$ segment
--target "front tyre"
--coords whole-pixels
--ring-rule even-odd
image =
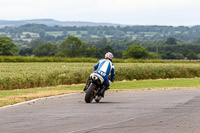
[[[92,83],[91,83],[86,92],[85,99],[86,104],[87,103],[91,103],[93,101],[94,97],[94,90],[96,87],[96,85]]]

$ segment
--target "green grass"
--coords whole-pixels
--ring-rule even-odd
[[[84,86],[85,85],[76,85],[72,86],[66,86],[58,87],[42,88],[28,89],[24,89],[20,90],[22,89],[18,90],[20,89],[16,90],[4,91],[0,91],[0,98],[2,98],[15,95],[15,96],[20,95],[32,93],[35,93],[45,91],[53,91],[58,90],[56,91],[67,90],[82,90]]]
[[[111,84],[111,88],[114,89],[120,89],[118,90],[125,89],[143,89],[160,88],[175,88],[179,87],[177,88],[194,87],[200,87],[200,80],[199,78],[195,78],[193,79],[170,79],[162,80],[164,79],[160,80],[162,79],[156,80],[144,80],[130,81],[118,82]]]
[[[111,83],[111,87],[110,85],[111,90],[114,89],[124,90],[127,89],[140,89],[157,88],[166,88],[183,87],[200,87],[200,78],[195,78],[193,79],[179,79],[155,80],[147,80],[129,81],[123,81]],[[53,87],[47,88],[42,88],[28,89],[16,90],[4,91],[0,91],[0,98],[1,98],[14,95],[19,95],[31,93],[34,93],[42,91],[62,90],[82,90],[84,86],[85,85],[72,85],[70,86]]]
[[[82,88],[83,90],[84,85],[78,85],[73,86],[58,87],[44,88],[28,89],[18,90],[4,91],[0,91],[0,107],[8,105],[10,105],[22,102],[28,101],[30,100],[39,98],[44,97],[59,95],[63,94],[74,93],[81,92]]]
[[[34,99],[42,97],[57,95],[62,94],[78,92],[82,92],[84,85],[74,85],[70,86],[62,86],[58,87],[42,88],[29,89],[15,90],[9,90],[0,91],[0,107],[2,106],[9,105]],[[170,89],[177,88],[181,89],[182,88],[199,88],[200,86],[200,78],[195,78],[193,79],[177,79],[157,80],[149,80],[129,81],[124,81],[112,83],[110,87],[111,88],[110,90],[126,90],[145,89],[159,89],[166,88]]]

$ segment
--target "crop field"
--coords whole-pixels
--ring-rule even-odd
[[[0,63],[0,90],[8,90],[17,89],[32,88],[39,87],[52,86],[66,84],[74,84],[85,83],[91,72],[93,72],[93,65],[96,63]],[[189,78],[200,77],[200,63],[115,63],[115,71],[117,76],[116,81],[129,80],[157,79],[180,78]]]
[[[46,32],[46,34],[51,35],[56,37],[59,36],[63,35],[63,32],[61,31],[49,31],[51,32]]]

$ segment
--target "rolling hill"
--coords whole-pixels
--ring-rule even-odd
[[[16,20],[18,21],[10,20],[0,20],[0,27],[10,26],[12,27],[16,27],[27,24],[44,24],[50,26],[56,26],[54,25],[63,26],[118,26],[118,25],[122,26],[121,24],[105,23],[98,23],[92,22],[76,21],[59,21],[52,19],[32,19],[30,20]]]

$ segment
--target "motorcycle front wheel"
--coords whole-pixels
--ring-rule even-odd
[[[93,101],[94,97],[94,91],[96,87],[96,85],[92,83],[91,83],[86,92],[85,99],[86,104],[87,103],[91,103]]]

